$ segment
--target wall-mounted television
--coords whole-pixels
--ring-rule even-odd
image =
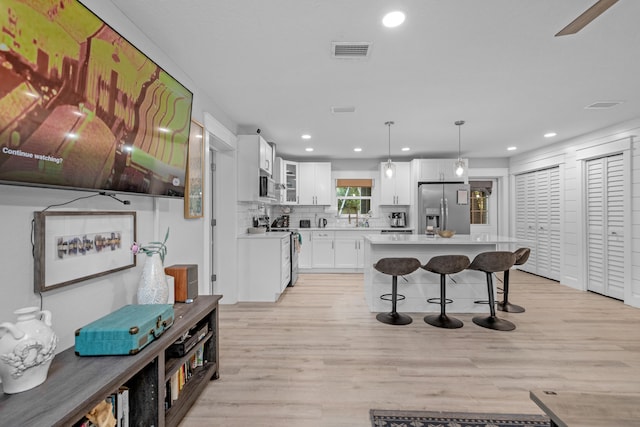
[[[184,191],[193,93],[185,87],[77,0],[0,0],[0,183],[148,194],[156,196],[183,197]]]

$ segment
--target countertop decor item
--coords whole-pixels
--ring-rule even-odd
[[[41,384],[46,380],[50,364],[54,357],[58,339],[51,327],[51,312],[47,310],[41,310],[37,307],[26,307],[13,312],[18,316],[15,324],[7,322],[0,324],[0,377],[5,394],[11,394],[22,392],[33,388]]]
[[[166,243],[169,235],[169,230],[168,228],[163,242],[151,242],[146,245],[140,245],[136,242],[132,245],[131,249],[134,254],[145,253],[147,257],[139,283],[137,293],[138,304],[166,304],[168,301],[169,291],[163,264],[167,249]]]
[[[437,232],[440,237],[446,238],[450,238],[454,236],[455,235],[455,231],[453,230],[438,230]]]

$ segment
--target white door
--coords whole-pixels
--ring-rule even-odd
[[[624,202],[625,195],[624,186],[624,171],[623,154],[586,161],[585,168],[586,172],[587,234],[587,289],[608,296],[619,299],[624,299],[624,225],[625,221]]]
[[[494,235],[498,235],[498,221],[501,220],[498,216],[498,203],[499,191],[497,179],[480,179],[482,180],[469,179],[469,183],[471,188],[471,197],[473,198],[477,196],[481,197],[484,195],[484,199],[486,215],[474,215],[474,211],[478,204],[471,200],[472,221],[471,226],[471,233],[485,233]],[[478,189],[483,189],[483,191],[478,191]]]
[[[215,252],[215,232],[216,220],[214,214],[216,212],[215,207],[215,194],[214,190],[216,181],[215,167],[216,151],[210,148],[209,150],[210,160],[210,172],[211,176],[210,193],[209,195],[211,216],[209,241],[210,245],[210,263],[209,294],[214,295],[216,277]]]

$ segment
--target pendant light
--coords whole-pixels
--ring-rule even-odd
[[[465,124],[465,121],[461,120],[460,120],[454,123],[457,127],[458,125],[459,133],[459,139],[458,156],[457,160],[455,164],[455,171],[456,175],[460,177],[464,174],[466,167],[465,163],[464,162],[461,158],[461,126]]]
[[[390,131],[391,127],[394,123],[394,121],[388,121],[384,123],[388,128],[388,160],[384,167],[384,171],[386,178],[390,179],[394,177],[395,173],[396,165],[392,163],[390,151],[391,137]]]

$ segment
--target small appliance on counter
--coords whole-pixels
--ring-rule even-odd
[[[325,228],[327,224],[327,219],[325,218],[319,218],[318,221],[318,225],[317,223],[318,228]]]
[[[299,222],[299,228],[310,228],[311,226],[311,220],[309,219],[301,219]]]
[[[254,217],[253,220],[253,228],[262,227],[266,228],[266,232],[270,230],[270,220],[269,216],[265,215],[259,215],[261,216]]]
[[[396,227],[406,227],[407,222],[406,219],[406,213],[404,212],[392,212],[390,218],[390,226],[395,228]]]
[[[288,229],[289,227],[289,215],[283,215],[281,216],[276,218],[271,225],[272,230],[273,229]]]

